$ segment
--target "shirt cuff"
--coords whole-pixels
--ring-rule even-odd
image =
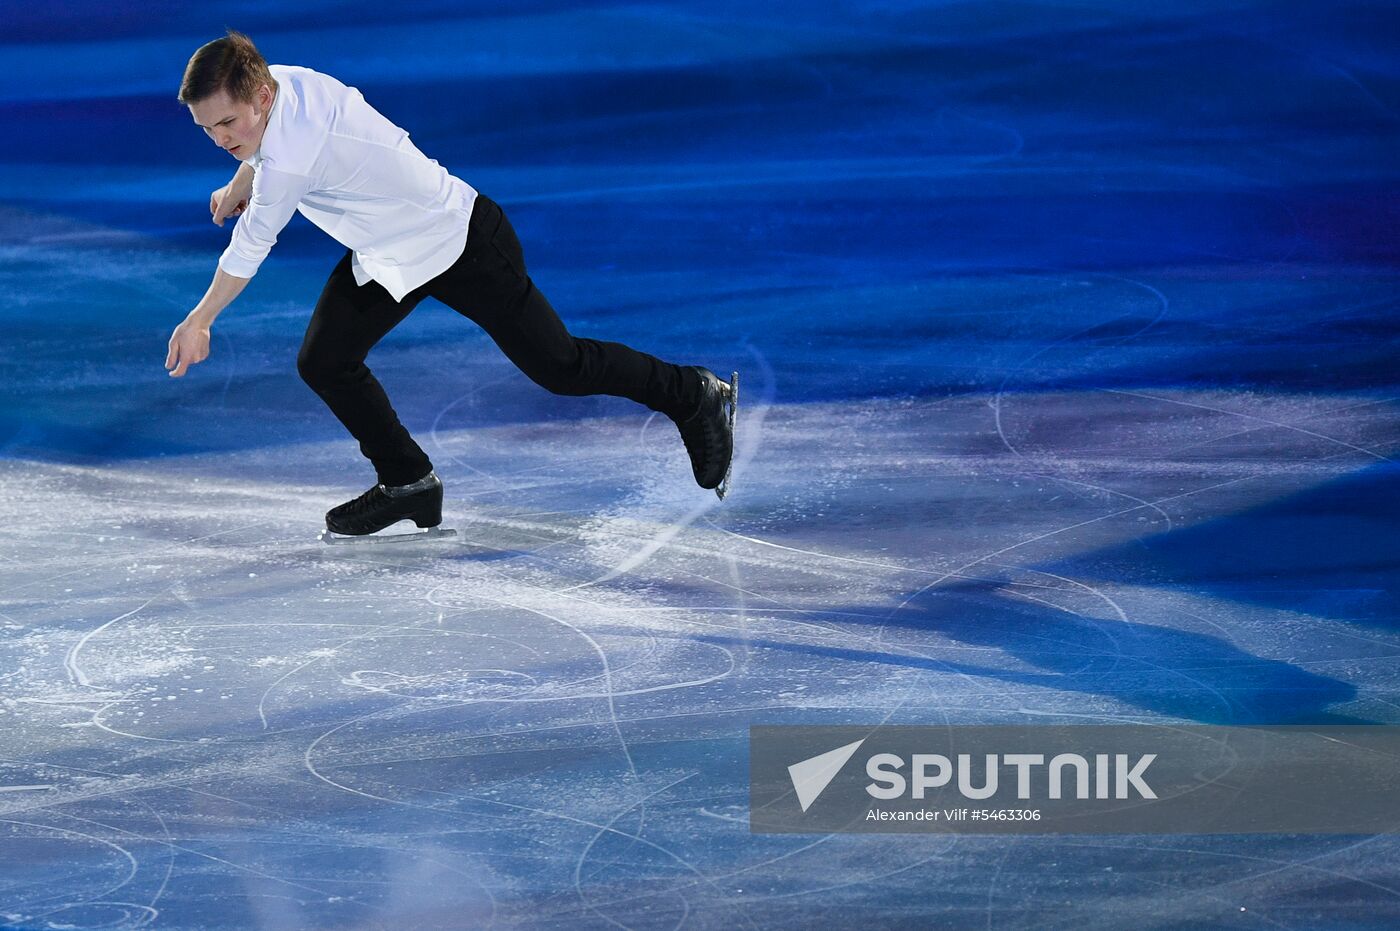
[[[255,276],[261,264],[261,260],[252,260],[238,254],[231,243],[221,255],[218,261],[218,267],[227,274],[241,278],[249,279]]]

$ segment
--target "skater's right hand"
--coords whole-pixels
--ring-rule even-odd
[[[210,346],[210,326],[191,315],[176,327],[168,343],[168,352],[165,364],[170,377],[182,377],[190,365],[197,364],[208,357]]]
[[[225,218],[239,216],[246,209],[249,194],[242,191],[234,191],[235,182],[229,184],[211,193],[210,208],[213,222],[222,228]]]

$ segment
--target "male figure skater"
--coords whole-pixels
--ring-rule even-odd
[[[422,528],[440,524],[443,488],[428,457],[399,421],[381,385],[364,363],[369,350],[427,296],[436,298],[481,326],[512,362],[537,384],[559,395],[621,395],[667,415],[678,425],[698,484],[724,497],[728,484],[738,377],[727,384],[703,366],[677,366],[620,344],[572,337],[527,273],[520,242],[500,206],[425,156],[400,128],[373,109],[356,89],[308,68],[267,64],[247,36],[232,30],[200,48],[187,64],[178,97],[204,132],[242,164],[229,184],[210,195],[213,222],[239,217],[208,291],[170,337],[165,366],[175,378],[209,355],[211,323],[251,279],[295,210],[347,247],[320,295],[298,356],[298,372],[355,438],[377,473],[377,485],[326,514],[327,529],[335,534],[370,535],[406,517]]]

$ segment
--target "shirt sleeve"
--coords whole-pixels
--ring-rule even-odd
[[[218,265],[227,274],[241,278],[253,277],[311,185],[309,177],[265,167],[256,171],[250,202],[234,227],[230,243],[219,259]]]

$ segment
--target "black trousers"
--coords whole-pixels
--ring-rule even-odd
[[[480,193],[472,211],[467,243],[461,257],[443,273],[396,301],[377,281],[356,285],[349,250],[333,270],[317,303],[298,357],[298,372],[360,444],[361,453],[372,462],[381,484],[406,485],[428,474],[432,462],[400,422],[383,389],[364,361],[371,348],[429,295],[480,325],[511,361],[533,381],[555,394],[579,396],[601,394],[625,397],[672,417],[685,417],[699,406],[699,381],[695,373],[620,344],[573,337],[528,276],[521,247],[513,228],[498,204]]]

